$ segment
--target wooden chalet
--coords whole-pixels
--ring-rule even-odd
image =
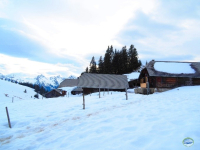
[[[122,75],[106,74],[102,74],[88,73],[84,73],[79,77],[79,81],[77,86],[82,88],[84,94],[89,94],[95,92],[107,90],[118,91],[125,91],[129,86],[126,75]]]
[[[46,99],[47,98],[51,98],[58,97],[66,95],[66,91],[64,91],[60,89],[54,89],[49,92],[45,94]]]
[[[141,72],[139,76],[140,87],[143,88],[147,88],[147,80],[149,83],[149,88],[158,88],[156,89],[163,88],[172,88],[181,86],[196,85],[200,85],[200,62],[187,62],[167,61],[157,61],[151,60],[147,65]],[[178,68],[173,67],[176,65],[180,65],[181,67],[181,64],[185,64],[182,66],[186,66],[187,67],[185,68],[181,68],[182,72],[177,73],[173,73],[174,70]],[[187,68],[188,68],[194,71],[189,73],[184,70]],[[163,65],[162,69],[158,69],[155,67],[159,65],[161,64]],[[168,66],[168,72],[164,71],[166,66]]]

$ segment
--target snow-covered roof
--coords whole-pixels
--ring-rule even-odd
[[[147,65],[146,68],[149,74],[149,76],[155,76],[172,77],[185,77],[196,78],[200,78],[200,62],[184,62],[166,61],[155,61],[151,60]]]
[[[195,73],[195,70],[191,67],[191,63],[183,63],[167,62],[156,62],[154,65],[155,70],[163,72],[172,73],[180,74],[183,73],[187,74],[190,73],[188,74],[193,73],[191,74]]]

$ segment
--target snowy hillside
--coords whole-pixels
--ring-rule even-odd
[[[2,80],[0,80],[0,101],[3,102],[12,102],[12,97],[15,103],[15,101],[18,101],[25,100],[34,99],[34,95],[37,93],[33,91],[35,90],[33,89],[28,87],[13,83]],[[24,92],[26,89],[26,93]]]
[[[82,96],[74,96],[59,98],[55,98],[39,100],[33,99],[26,100],[13,103],[0,98],[0,149],[12,150],[15,149],[40,150],[54,149],[65,150],[188,150],[199,150],[200,144],[200,99],[200,86],[188,86],[161,93],[157,93],[150,95],[143,95],[131,93],[128,94],[129,100],[125,100],[125,92],[116,92],[101,94],[101,99],[98,98],[98,93],[94,93],[85,97],[86,103],[86,109],[82,110]],[[182,141],[187,137],[194,139],[194,145],[190,148],[183,146]],[[10,114],[12,130],[8,126],[5,110],[6,105]]]
[[[20,82],[24,83],[26,82],[39,85],[39,86],[43,86],[46,90],[50,91],[52,89],[57,88],[62,81],[66,79],[66,78],[61,77],[60,75],[56,76],[49,77],[49,78],[44,76],[44,75],[41,74],[34,78],[32,78],[28,75],[27,74],[17,73],[8,75],[4,75],[0,73],[0,79],[1,79],[13,82]],[[68,79],[75,79],[76,77],[71,75],[71,76],[68,77]]]

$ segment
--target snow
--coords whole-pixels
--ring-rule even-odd
[[[133,72],[129,74],[123,74],[127,76],[129,82],[131,79],[138,79],[140,74],[139,72]]]
[[[76,88],[76,86],[74,87],[63,87],[58,89],[61,89],[70,93],[71,93],[72,90]]]
[[[163,72],[172,73],[179,74],[183,73],[186,74],[195,73],[195,71],[192,67],[191,69],[191,65],[190,67],[191,63],[183,63],[167,62],[155,62],[154,66],[155,70]]]
[[[37,93],[34,91],[34,89],[24,86],[14,83],[2,80],[0,80],[0,102],[4,102],[2,101],[8,102],[6,101],[12,102],[12,98],[14,98],[14,101],[26,100],[30,99],[34,99],[34,95]],[[26,90],[26,93],[23,92]]]
[[[188,149],[182,142],[186,137],[190,137],[194,140],[194,144],[189,148],[192,150],[199,150],[200,144],[200,108],[200,86],[190,86],[186,87],[182,87],[161,93],[155,93],[151,95],[144,95],[129,93],[126,101],[125,92],[119,92],[105,93],[101,92],[101,99],[96,92],[90,95],[85,96],[86,106],[85,110],[82,109],[82,96],[75,96],[45,99],[32,99],[20,100],[13,103],[9,99],[4,96],[0,96],[0,149],[12,150],[15,149],[42,150],[55,149],[64,150],[68,149],[73,150],[88,150],[93,149],[98,150],[107,149],[112,150],[116,149],[131,150],[166,150],[179,149],[183,150]],[[20,93],[22,89],[16,87],[10,88],[16,84],[9,85],[4,85],[5,88],[1,88],[0,92],[15,88],[15,92]],[[8,107],[12,128],[8,127],[7,119],[5,109],[6,105]]]

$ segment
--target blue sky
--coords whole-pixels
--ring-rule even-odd
[[[0,73],[4,74],[19,73],[27,73],[31,75],[43,74],[48,76],[61,74],[62,76],[79,75],[88,66],[92,56],[95,56],[96,62],[102,54],[104,55],[108,45],[113,45],[114,48],[119,49],[126,45],[128,48],[132,43],[139,52],[139,58],[144,63],[153,59],[158,60],[193,61],[200,61],[200,18],[200,0],[193,0],[189,1],[185,0],[171,0],[167,1],[163,0],[143,0],[139,1],[135,0],[87,0],[83,1],[79,0],[45,0],[41,1],[37,0],[33,1],[17,0],[19,1],[9,0],[0,0]]]

